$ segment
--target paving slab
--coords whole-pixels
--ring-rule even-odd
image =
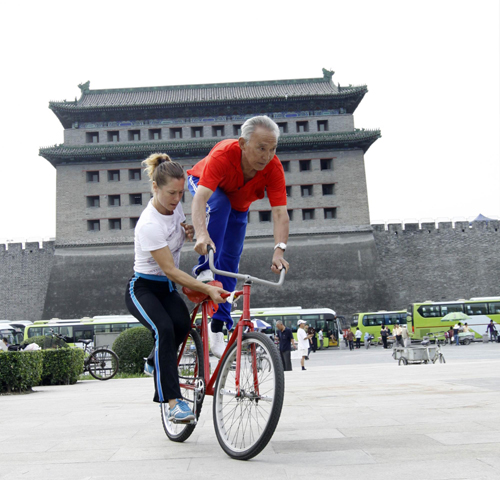
[[[36,387],[32,394],[0,396],[0,480],[16,480],[35,477],[39,480],[162,479],[188,474],[210,479],[250,479],[260,475],[264,478],[283,479],[323,478],[418,479],[500,479],[500,348],[474,346],[449,351],[446,364],[398,366],[390,357],[390,352],[373,349],[352,354],[348,351],[323,351],[311,356],[305,373],[297,368],[286,374],[286,390],[282,416],[272,440],[261,454],[248,462],[234,461],[226,455],[217,442],[212,421],[212,398],[206,397],[201,419],[191,437],[184,443],[170,442],[163,432],[158,405],[152,403],[153,381],[149,378],[83,381],[71,386]]]

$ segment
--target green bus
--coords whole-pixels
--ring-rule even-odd
[[[260,331],[269,336],[274,342],[274,337],[277,331],[276,326],[277,321],[282,321],[285,326],[291,329],[295,339],[297,338],[297,324],[298,320],[304,320],[318,332],[322,327],[323,331],[323,348],[338,345],[339,332],[341,329],[339,319],[336,315],[335,311],[329,308],[318,308],[304,309],[300,307],[277,307],[275,308],[250,308],[250,315],[252,320],[257,319],[262,320],[269,324],[269,327]],[[238,322],[242,315],[242,311],[232,311],[231,315],[234,321],[234,326]],[[332,342],[331,337],[335,338]]]
[[[466,322],[476,338],[481,338],[486,332],[487,325],[493,320],[497,329],[500,330],[500,297],[477,297],[467,300],[443,301],[435,302],[429,301],[409,304],[407,311],[408,328],[414,333],[414,338],[421,339],[430,333],[447,331],[455,325],[458,321],[442,321],[442,318],[446,315],[453,312],[461,312],[469,317],[461,321],[462,325]]]
[[[44,320],[36,321],[32,324],[27,326],[24,331],[24,338],[25,340],[34,336],[47,335],[51,335],[52,332],[67,336],[69,345],[73,345],[83,339],[87,339],[94,340],[94,335],[101,333],[119,333],[129,328],[137,327],[142,325],[136,318],[131,315],[110,315],[108,316],[96,316],[92,318],[72,319],[67,320],[59,319]]]
[[[351,318],[351,330],[355,333],[357,327],[362,331],[362,343],[364,343],[364,334],[367,332],[372,335],[377,342],[379,337],[382,324],[386,325],[392,333],[393,326],[397,323],[403,326],[407,324],[407,313],[405,310],[389,311],[380,310],[382,311],[359,313],[353,314]]]

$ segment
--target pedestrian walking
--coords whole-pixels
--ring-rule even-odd
[[[301,359],[301,364],[302,370],[306,370],[304,365],[304,361],[307,356],[309,345],[309,340],[311,337],[311,335],[308,335],[306,329],[307,325],[304,320],[299,320],[298,323],[297,337],[298,339],[298,347],[299,355]]]
[[[382,341],[383,343],[383,348],[386,349],[388,348],[387,341],[387,339],[389,335],[389,330],[384,323],[381,327],[381,333],[380,331]]]
[[[279,350],[281,358],[283,363],[284,371],[292,371],[291,356],[291,351],[292,347],[295,348],[295,343],[291,329],[287,327],[285,327],[281,320],[276,323],[277,331],[277,336],[279,340]]]
[[[356,326],[355,339],[356,337],[356,348],[358,349],[360,348],[360,344],[362,336],[362,333],[358,326],[357,328]]]
[[[347,330],[346,337],[348,342],[349,348],[351,351],[354,350],[354,335],[350,328]]]
[[[320,351],[323,347],[323,330],[321,327],[318,333],[318,340],[319,344],[318,348]]]

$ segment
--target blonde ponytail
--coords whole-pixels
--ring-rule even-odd
[[[150,180],[156,182],[157,186],[161,188],[164,185],[172,178],[177,179],[185,179],[185,174],[181,165],[177,162],[172,161],[168,155],[163,153],[153,153],[141,163],[145,168],[145,173],[149,176]]]

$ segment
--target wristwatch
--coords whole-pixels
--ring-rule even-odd
[[[281,242],[277,244],[276,244],[274,248],[275,251],[278,247],[279,248],[284,251],[286,250],[287,246],[285,243]]]

